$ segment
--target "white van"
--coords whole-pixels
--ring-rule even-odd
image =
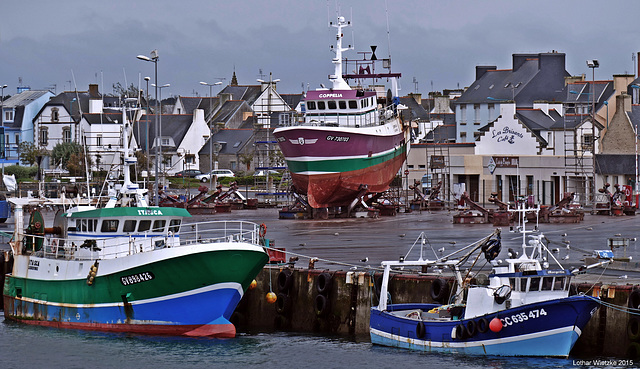
[[[216,178],[231,177],[235,177],[235,173],[230,170],[226,169],[217,169],[219,170],[214,170],[209,173],[202,174],[195,177],[199,181],[204,183],[209,182],[212,174],[216,176]]]

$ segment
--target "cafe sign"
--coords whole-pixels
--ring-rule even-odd
[[[519,157],[509,156],[492,156],[489,161],[487,167],[492,175],[496,168],[517,168],[519,165]]]

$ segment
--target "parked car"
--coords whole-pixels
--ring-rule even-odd
[[[203,173],[199,170],[189,169],[191,170],[184,170],[179,172],[175,174],[175,177],[182,178],[193,178],[197,176],[202,174]]]
[[[235,173],[230,170],[226,169],[217,169],[219,170],[214,170],[208,173],[200,174],[194,177],[199,181],[204,183],[209,182],[212,174],[216,176],[217,178],[230,177],[235,177]]]
[[[254,173],[253,176],[260,177],[262,176],[263,177],[267,175],[267,174],[272,175],[276,174],[280,174],[281,173],[275,170],[259,170]]]

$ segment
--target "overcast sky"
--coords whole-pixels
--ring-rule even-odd
[[[222,78],[227,85],[235,69],[240,84],[256,84],[261,72],[279,79],[278,90],[282,93],[300,93],[307,85],[312,89],[328,82],[327,75],[333,72],[329,47],[334,42],[335,28],[328,28],[328,15],[335,19],[335,0],[251,0],[229,1],[201,0],[171,1],[3,0],[0,6],[0,84],[8,84],[5,94],[14,94],[21,78],[23,86],[39,89],[74,90],[87,90],[89,83],[99,83],[101,92],[111,93],[113,83],[136,84],[144,76],[154,77],[153,64],[136,59],[136,55],[149,53],[156,48],[159,53],[159,84],[172,84],[162,95],[209,96],[209,87],[199,85],[200,80],[213,83]],[[636,30],[640,1],[498,0],[494,1],[472,0],[431,1],[419,0],[389,0],[385,11],[385,0],[341,0],[340,6],[347,19],[351,18],[354,25],[345,31],[346,43],[355,43],[355,50],[345,53],[350,59],[359,57],[356,51],[369,51],[369,45],[378,45],[378,58],[389,55],[387,32],[387,15],[393,72],[401,72],[401,95],[405,94],[417,90],[425,95],[430,91],[469,86],[474,81],[475,65],[496,65],[501,69],[511,69],[511,54],[558,51],[566,54],[566,70],[573,75],[586,74],[591,80],[591,72],[584,63],[588,59],[599,59],[601,67],[596,70],[596,79],[611,79],[612,74],[635,73],[632,55],[640,50],[640,40]],[[221,89],[214,86],[213,95]]]

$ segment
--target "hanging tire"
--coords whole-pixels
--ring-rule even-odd
[[[640,289],[634,289],[630,294],[628,300],[628,307],[635,309],[639,309],[640,307]]]
[[[636,342],[631,342],[628,347],[626,351],[626,357],[630,359],[636,359],[640,358],[640,344]]]
[[[465,328],[463,324],[458,324],[455,328],[455,338],[459,340],[461,340],[465,338],[466,329]]]
[[[291,287],[293,283],[293,271],[290,269],[284,269],[278,274],[277,281],[278,288],[280,292],[288,292],[288,291]]]
[[[636,316],[631,315],[628,322],[627,327],[627,333],[630,340],[634,341],[638,340],[639,337],[640,339],[640,318]]]
[[[472,337],[477,333],[477,329],[476,322],[472,320],[470,320],[466,325],[466,327],[465,332],[467,337]]]
[[[277,296],[276,304],[276,309],[277,313],[284,315],[289,313],[291,309],[291,298],[287,295],[283,293],[279,293]]]
[[[326,296],[320,294],[316,296],[315,301],[315,311],[317,316],[324,316],[328,313],[329,307],[329,302]]]
[[[417,324],[416,329],[416,337],[420,339],[424,338],[426,334],[426,329],[424,323],[421,321]]]
[[[331,274],[325,272],[320,274],[316,277],[316,289],[319,294],[326,295],[330,292],[332,284],[332,278]]]
[[[489,321],[485,318],[480,318],[477,322],[476,324],[478,332],[480,333],[484,333],[488,332],[489,328]]]
[[[431,297],[433,300],[442,304],[447,299],[449,292],[449,287],[447,281],[443,279],[439,278],[434,280],[431,284],[431,288],[430,293]]]

